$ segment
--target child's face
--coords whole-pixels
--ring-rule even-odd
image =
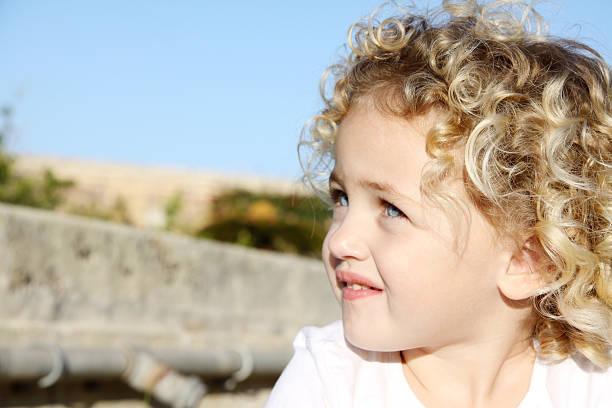
[[[425,152],[425,134],[440,116],[434,110],[424,116],[408,121],[384,116],[365,105],[356,105],[343,120],[337,136],[335,168],[330,179],[331,192],[335,202],[333,220],[323,246],[323,260],[334,292],[341,304],[346,338],[354,345],[367,350],[391,351],[420,347],[433,347],[459,343],[494,330],[496,309],[501,307],[502,300],[496,285],[496,274],[504,273],[511,255],[495,238],[495,232],[468,200],[460,182],[449,183],[449,187],[465,202],[471,218],[462,243],[457,246],[451,222],[447,215],[420,198],[420,177],[422,168],[429,159]],[[347,288],[342,280],[347,278],[351,282],[360,282],[378,289],[361,291]]]

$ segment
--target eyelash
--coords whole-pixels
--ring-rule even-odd
[[[384,216],[388,218],[403,218],[408,219],[408,217],[396,206],[383,199],[380,199],[381,204],[384,206],[385,210],[383,213]],[[348,196],[343,190],[331,188],[330,191],[330,195],[334,206],[339,206],[342,196],[345,196],[347,201],[348,206]],[[398,215],[391,215],[387,214],[387,210],[391,208],[398,212]]]

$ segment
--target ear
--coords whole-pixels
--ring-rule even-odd
[[[497,284],[501,292],[508,298],[514,300],[521,300],[526,299],[534,295],[543,285],[543,280],[540,271],[542,264],[542,250],[535,238],[530,238],[524,242],[523,246],[513,253],[508,263],[505,273],[501,273],[498,277]]]

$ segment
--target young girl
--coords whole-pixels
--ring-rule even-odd
[[[272,391],[266,407],[379,407],[612,408],[612,370],[608,370],[611,361],[612,329],[612,94],[610,70],[599,54],[583,44],[543,35],[538,15],[521,1],[499,1],[486,7],[469,0],[461,3],[445,1],[443,9],[420,16],[404,10],[401,16],[378,22],[376,16],[354,25],[349,33],[350,56],[331,68],[334,95],[325,99],[326,107],[308,126],[301,146],[307,178],[315,184],[323,174],[333,201],[333,220],[323,246],[323,261],[333,290],[342,307],[342,320],[323,328],[306,327],[294,339],[295,354]]]

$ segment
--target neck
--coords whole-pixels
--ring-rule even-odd
[[[531,338],[531,324],[524,327],[489,336],[483,336],[478,339],[434,348],[417,348],[402,351],[405,377],[416,396],[429,408],[439,407],[516,407],[524,397],[529,387],[535,356]]]

